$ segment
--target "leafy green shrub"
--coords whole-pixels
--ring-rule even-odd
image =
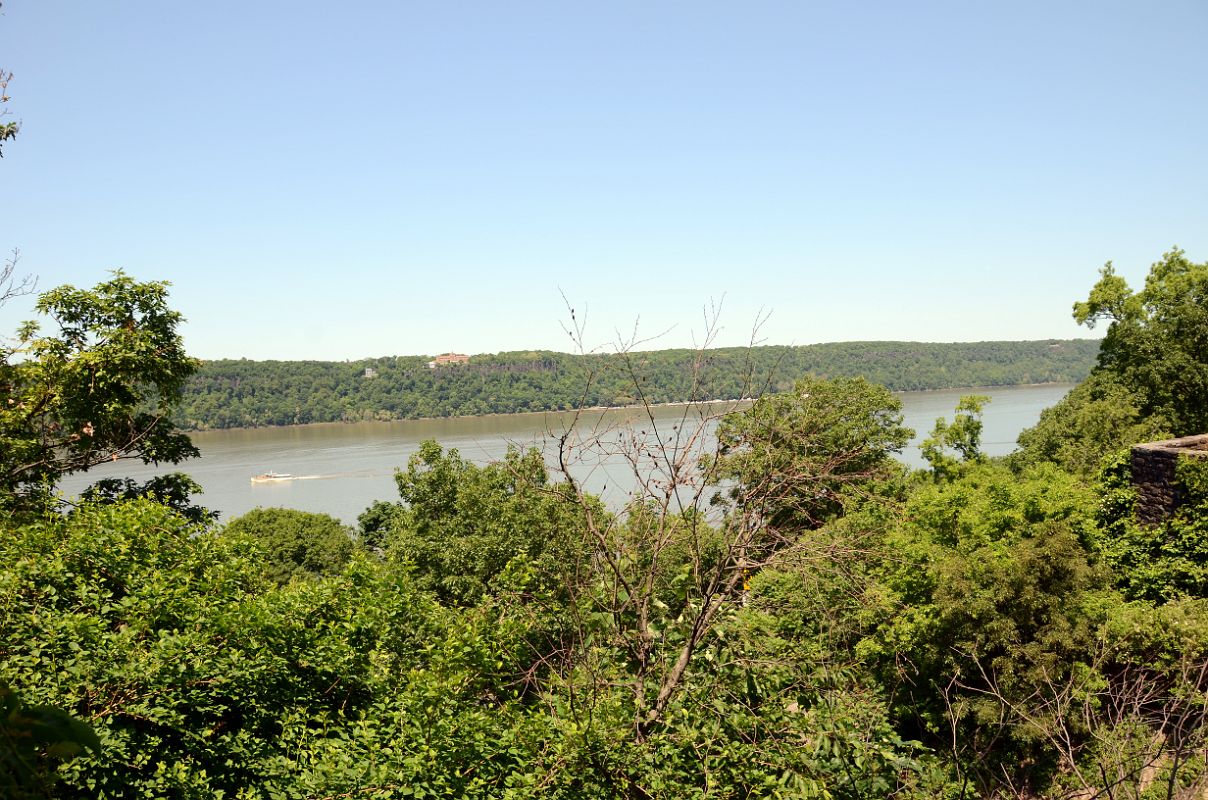
[[[433,591],[443,603],[468,606],[505,587],[498,582],[511,562],[524,562],[549,590],[565,588],[584,557],[583,509],[566,485],[550,484],[541,453],[533,449],[525,453],[511,448],[504,461],[480,468],[462,458],[456,450],[444,451],[436,442],[427,441],[396,476],[403,507],[391,522],[389,552],[392,558],[411,564],[418,587]]]
[[[248,537],[264,555],[263,569],[270,578],[282,584],[299,579],[313,579],[339,573],[352,557],[355,548],[351,531],[330,515],[279,508],[261,508],[249,512],[231,521],[220,535],[231,537]]]
[[[1106,461],[1101,477],[1102,497],[1097,516],[1098,527],[1093,543],[1096,550],[1110,567],[1116,584],[1128,598],[1162,602],[1180,597],[1208,597],[1208,460],[1184,457],[1177,461],[1176,478],[1182,495],[1181,502],[1171,517],[1156,525],[1137,522],[1134,510],[1135,493],[1127,451],[1121,451],[1114,460]]]
[[[1002,465],[988,464],[968,468],[955,481],[920,487],[908,501],[902,521],[888,532],[882,582],[862,612],[871,632],[856,648],[879,672],[881,682],[895,693],[895,715],[904,731],[912,731],[936,749],[952,751],[957,762],[991,780],[1000,765],[1027,763],[1035,780],[1057,765],[1051,750],[1035,742],[1029,730],[1003,714],[1003,705],[1024,702],[1037,691],[1069,674],[1093,643],[1096,621],[1085,605],[1107,582],[1086,546],[1090,523],[1091,495],[1076,479],[1049,466],[1017,476]]]

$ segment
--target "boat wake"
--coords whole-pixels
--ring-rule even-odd
[[[296,475],[285,473],[275,473],[271,472],[262,475],[258,475],[251,478],[252,484],[277,483],[281,483],[298,481],[332,479],[351,477],[359,477],[354,473],[340,473],[324,475],[320,474],[308,475]]]

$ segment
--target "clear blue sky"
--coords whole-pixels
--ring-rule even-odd
[[[0,248],[21,248],[23,270],[39,275],[42,287],[94,284],[118,266],[140,279],[170,279],[190,352],[202,357],[353,359],[374,355],[568,348],[560,289],[587,319],[589,345],[605,344],[639,320],[642,334],[672,330],[648,346],[684,346],[701,332],[701,307],[724,296],[722,344],[743,344],[761,307],[773,312],[761,335],[777,344],[863,339],[976,340],[1087,336],[1068,316],[1109,258],[1135,286],[1162,252],[1177,243],[1195,260],[1208,260],[1208,66],[1208,5],[1202,1],[1134,3],[480,2],[81,2],[5,0],[0,18],[0,66],[13,72],[8,108],[24,127],[0,160]],[[21,302],[0,311],[4,331],[29,314]]]

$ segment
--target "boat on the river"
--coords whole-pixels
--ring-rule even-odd
[[[279,473],[270,470],[270,471],[260,475],[254,476],[250,479],[252,483],[258,483],[282,481],[292,480],[294,476],[288,473]]]

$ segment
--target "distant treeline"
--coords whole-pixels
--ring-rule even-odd
[[[176,421],[191,430],[340,421],[382,420],[572,409],[579,406],[620,406],[646,401],[657,403],[746,397],[787,390],[798,377],[808,373],[824,377],[863,377],[897,391],[1082,381],[1092,369],[1100,343],[1095,340],[1045,340],[962,343],[860,342],[708,350],[702,355],[688,348],[620,354],[576,355],[545,351],[515,352],[473,356],[468,363],[428,367],[428,356],[383,357],[349,362],[219,360],[207,362],[190,382]]]

